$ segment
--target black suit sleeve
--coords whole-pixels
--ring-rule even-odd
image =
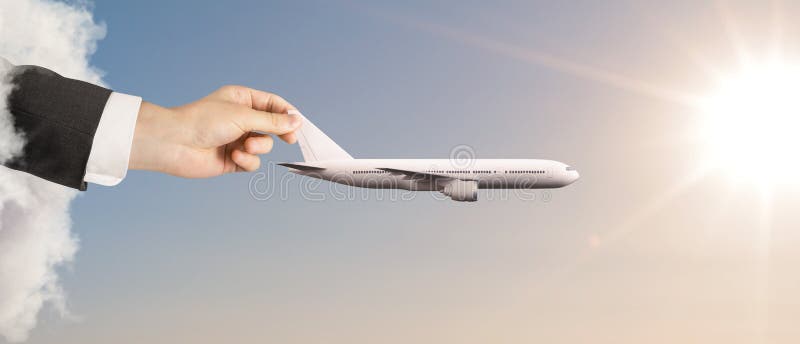
[[[26,142],[22,155],[4,163],[7,167],[26,172],[56,183],[81,190],[86,190],[84,179],[88,159],[98,124],[111,90],[88,83],[63,77],[56,73],[47,69],[35,66],[17,66],[10,75],[15,86],[8,99],[8,106],[17,130],[23,134]]]

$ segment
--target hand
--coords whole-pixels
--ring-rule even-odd
[[[260,158],[256,155],[269,153],[273,145],[273,138],[267,134],[275,134],[290,144],[296,141],[294,132],[302,122],[300,116],[285,114],[296,108],[277,95],[240,86],[225,86],[198,101],[174,108],[166,108],[143,101],[137,120],[129,165],[130,169],[150,170],[188,178],[207,178],[233,172],[254,171],[260,167]]]

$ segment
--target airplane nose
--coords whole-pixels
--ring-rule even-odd
[[[565,168],[566,172],[566,177],[564,181],[567,185],[571,184],[578,180],[580,178],[580,174],[578,172],[575,168],[570,166],[566,166]]]

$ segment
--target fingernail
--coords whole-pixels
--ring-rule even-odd
[[[289,114],[288,117],[288,128],[292,129],[297,127],[301,124],[302,120],[302,119],[299,115],[293,114]]]

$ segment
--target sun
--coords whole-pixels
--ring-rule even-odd
[[[762,63],[745,66],[739,73],[718,79],[715,90],[701,101],[703,123],[700,135],[702,140],[706,142],[708,164],[739,180],[745,180],[764,185],[787,183],[799,184],[800,174],[800,65],[792,65],[779,62]]]

